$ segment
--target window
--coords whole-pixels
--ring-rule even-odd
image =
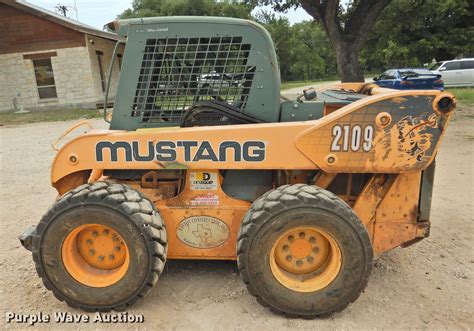
[[[45,58],[43,59],[36,59],[32,60],[33,62],[34,69],[37,85],[39,97],[40,99],[44,99],[57,98],[57,94],[56,90],[53,70],[51,62],[51,58]]]
[[[121,70],[122,62],[122,54],[117,54],[118,62],[119,66],[119,70]]]
[[[433,65],[430,69],[432,71],[434,71],[438,69],[442,64],[442,62],[437,62],[437,63]]]
[[[141,66],[133,104],[132,117],[141,117],[140,122],[160,122],[179,123],[183,115],[196,101],[215,100],[227,103],[244,111],[250,94],[254,75],[257,70],[256,66],[250,64],[252,60],[250,56],[252,45],[245,42],[242,36],[221,36],[219,37],[167,38],[147,39],[144,46]],[[224,77],[232,82],[236,82],[235,86],[218,82]]]
[[[103,70],[103,61],[102,63],[103,52],[101,51],[96,51],[96,53],[98,61],[99,71],[101,83],[102,92],[105,92],[106,87],[105,74]]]
[[[379,80],[383,80],[394,79],[396,78],[393,76],[391,71],[385,71],[387,72],[382,73],[379,78]]]
[[[474,60],[466,60],[461,62],[461,69],[474,69]]]
[[[398,74],[397,70],[390,70],[389,73],[390,78],[388,79],[396,79],[398,75]]]
[[[452,62],[449,62],[444,65],[445,70],[449,71],[450,70],[459,70],[461,68],[460,63],[460,61],[456,61]]]

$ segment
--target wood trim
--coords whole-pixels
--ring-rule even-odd
[[[86,42],[83,33],[78,32],[52,22],[30,14],[5,4],[0,0],[0,23],[3,33],[0,33],[0,54],[19,53],[23,54],[28,53],[38,53],[65,48],[86,46]]]
[[[23,55],[23,59],[32,59],[30,60],[38,59],[42,59],[49,58],[57,56],[57,52],[54,51],[52,52],[37,53],[31,54],[25,54]]]
[[[37,17],[38,18],[60,25],[70,30],[82,33],[86,33],[103,38],[116,41],[122,39],[117,34],[104,31],[94,28],[90,27],[79,22],[75,22],[74,20],[63,19],[61,16],[52,14],[48,11],[34,6],[26,2],[20,2],[9,0],[0,0],[0,4],[10,7]]]

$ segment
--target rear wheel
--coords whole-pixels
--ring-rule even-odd
[[[167,241],[165,228],[160,217],[155,210],[151,202],[138,192],[125,185],[99,182],[91,185],[85,184],[64,195],[54,204],[42,219],[37,227],[33,243],[33,256],[38,273],[46,287],[51,290],[56,297],[74,307],[90,310],[108,311],[112,309],[122,310],[150,292],[163,269],[166,258]]]
[[[250,293],[256,297],[260,303],[278,313],[309,318],[328,315],[343,309],[350,303],[355,301],[367,284],[372,265],[372,247],[366,229],[349,206],[336,196],[326,190],[313,186],[300,184],[283,186],[267,193],[255,201],[246,216],[240,230],[238,242],[238,264],[242,279],[246,283]]]

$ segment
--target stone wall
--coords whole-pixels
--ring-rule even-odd
[[[87,40],[86,40],[88,47],[92,73],[94,78],[94,87],[96,95],[103,96],[100,78],[99,66],[96,51],[103,51],[102,62],[106,83],[108,79],[108,73],[113,51],[115,46],[115,42],[110,40],[90,35],[86,35]],[[109,99],[113,100],[116,92],[120,70],[118,58],[116,58],[114,62],[109,93]],[[118,53],[123,55],[124,46],[120,45]]]
[[[96,103],[103,100],[103,95],[100,80],[96,50],[100,50],[104,53],[103,57],[104,73],[107,78],[111,56],[115,42],[111,40],[85,35],[87,47],[78,47],[59,49],[51,49],[33,52],[4,54],[0,54],[0,111],[8,111],[14,109],[13,99],[19,95],[20,102],[24,109],[30,110],[64,108],[95,108]],[[23,59],[23,55],[41,53],[46,52],[56,52],[57,56],[50,57],[53,69],[57,94],[57,99],[39,99],[32,59]],[[115,94],[119,73],[118,60],[113,67],[112,83],[110,93],[112,99]]]

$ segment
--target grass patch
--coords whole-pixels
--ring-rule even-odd
[[[446,88],[446,91],[451,93],[455,95],[459,104],[459,105],[466,106],[474,106],[474,88]]]
[[[67,110],[55,110],[35,111],[25,114],[15,114],[12,112],[4,113],[0,113],[0,125],[14,125],[31,123],[46,122],[51,122],[64,121],[84,119],[97,118],[102,117],[102,111],[96,110],[94,109],[90,110],[80,110],[71,109]]]

